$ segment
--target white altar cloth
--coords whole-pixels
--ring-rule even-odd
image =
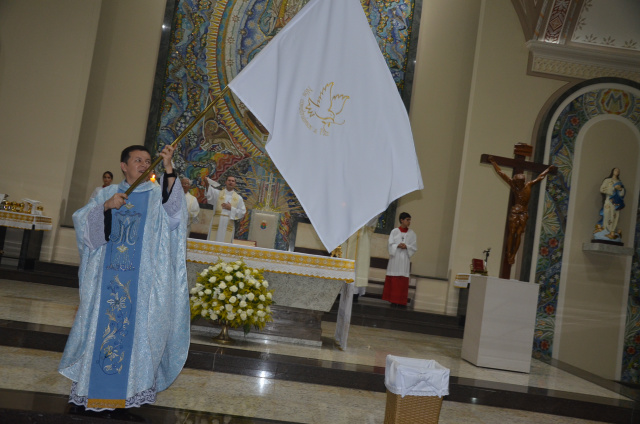
[[[321,279],[338,280],[345,281],[342,288],[334,338],[342,349],[346,349],[351,315],[353,296],[353,284],[355,277],[355,266],[353,260],[291,252],[257,247],[194,239],[187,239],[187,261],[205,264],[214,264],[220,259],[227,261],[235,261],[241,259],[250,267],[263,269],[270,272],[303,276],[316,277]]]

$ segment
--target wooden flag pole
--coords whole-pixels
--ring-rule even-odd
[[[205,109],[201,111],[185,129],[171,144],[172,148],[176,146],[178,142],[182,140],[191,130],[199,120],[203,118],[208,111],[224,96],[229,89],[227,85],[212,101]],[[162,156],[158,156],[142,175],[133,183],[125,193],[128,197],[137,186],[148,178],[148,176],[152,171],[162,160]]]

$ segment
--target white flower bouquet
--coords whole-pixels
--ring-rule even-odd
[[[199,316],[235,328],[242,327],[246,335],[252,328],[263,329],[266,323],[272,321],[270,306],[273,302],[273,290],[268,290],[269,282],[263,278],[263,270],[248,267],[243,261],[227,262],[221,260],[199,273],[195,287],[191,289],[190,304],[192,320]]]

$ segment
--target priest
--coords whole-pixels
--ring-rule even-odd
[[[147,181],[139,184],[128,196],[126,192],[151,166],[151,153],[143,146],[131,146],[123,150],[120,165],[125,178],[120,184],[105,187],[84,207],[74,213],[73,218],[81,261],[79,272],[79,286],[80,304],[59,367],[59,373],[72,380],[70,402],[94,411],[101,411],[133,407],[155,402],[156,393],[168,388],[180,373],[187,358],[190,339],[190,317],[186,269],[186,233],[187,215],[183,191],[175,185],[176,178],[171,162],[174,148],[167,145],[160,154],[166,171],[157,184]]]
[[[235,190],[236,184],[236,178],[233,176],[227,176],[225,183],[225,189],[219,190],[213,187],[219,184],[208,178],[203,178],[203,184],[205,187],[205,196],[209,204],[213,205],[214,215],[211,222],[208,236],[208,240],[214,240],[219,242],[232,243],[235,232],[235,222],[243,218],[246,212],[246,210],[243,199]]]

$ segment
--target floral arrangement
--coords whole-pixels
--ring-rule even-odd
[[[273,321],[270,306],[273,302],[273,290],[268,290],[269,284],[264,278],[262,269],[249,268],[243,261],[227,262],[220,260],[215,264],[204,269],[198,276],[195,287],[191,289],[190,306],[192,319],[201,316],[207,319],[225,324],[235,328],[243,327],[245,334],[249,332],[252,326],[257,329],[263,329],[267,322]]]

